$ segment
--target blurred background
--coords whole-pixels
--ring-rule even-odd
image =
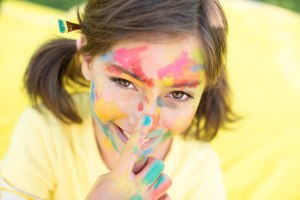
[[[246,117],[229,130],[221,129],[211,144],[220,157],[223,171],[225,184],[228,194],[229,200],[300,200],[300,194],[300,36],[300,0],[267,0],[257,1],[235,0],[223,0],[222,2],[229,24],[228,44],[229,48],[227,69],[229,74],[229,83],[232,89],[233,97],[232,102],[234,111]],[[49,39],[60,37],[78,39],[79,32],[73,32],[66,34],[59,33],[57,19],[61,19],[76,22],[74,6],[86,2],[81,0],[0,0],[0,120],[0,161],[8,149],[13,128],[23,110],[30,105],[26,94],[23,88],[22,78],[27,65],[34,51]]]

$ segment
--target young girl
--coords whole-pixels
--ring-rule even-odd
[[[60,39],[54,40],[40,48],[33,57],[25,74],[25,83],[29,96],[35,105],[24,111],[15,127],[8,152],[1,163],[1,199],[61,199],[65,200],[126,199],[143,199],[220,200],[227,199],[218,157],[207,142],[213,138],[226,121],[233,121],[228,99],[229,90],[225,74],[227,22],[221,6],[217,0],[89,0],[82,15],[77,13],[80,28],[82,33],[78,40]],[[82,92],[70,95],[64,87],[72,83],[90,87],[90,92]]]

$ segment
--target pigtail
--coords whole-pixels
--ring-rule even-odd
[[[26,89],[31,101],[36,109],[40,111],[38,102],[41,101],[57,118],[66,123],[74,122],[77,123],[81,123],[82,121],[76,110],[74,103],[70,95],[65,88],[66,84],[70,84],[70,80],[82,86],[89,86],[83,81],[84,79],[77,61],[78,59],[76,44],[75,40],[65,39],[56,39],[47,43],[37,50],[30,62],[24,75],[24,86]]]

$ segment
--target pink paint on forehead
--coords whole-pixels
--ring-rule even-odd
[[[201,71],[199,71],[193,72],[193,67],[198,64],[197,63],[189,58],[188,57],[188,52],[183,50],[179,55],[177,59],[172,63],[164,68],[158,71],[158,77],[161,81],[165,78],[173,78],[174,80],[174,85],[179,85],[186,82],[192,83],[193,82],[197,83],[199,80]],[[189,86],[192,87],[196,87],[194,86]]]
[[[154,85],[154,80],[147,77],[143,71],[142,70],[142,66],[141,61],[139,55],[142,52],[147,50],[147,47],[145,46],[141,47],[138,47],[129,49],[123,48],[121,48],[115,51],[113,56],[114,60],[118,63],[124,68],[132,70],[133,74],[134,75],[140,78],[145,82],[151,87],[155,86]]]
[[[182,51],[179,56],[179,59],[176,59],[174,63],[172,63],[164,68],[158,71],[158,75],[159,79],[163,79],[165,77],[169,74],[174,74],[174,76],[177,76],[182,75],[182,70],[183,66],[187,64],[191,64],[193,65],[196,63],[187,57],[188,53],[189,52],[183,51]]]

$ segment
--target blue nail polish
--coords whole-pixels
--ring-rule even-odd
[[[153,119],[149,116],[145,116],[142,122],[143,125],[145,126],[149,126],[152,120]]]

